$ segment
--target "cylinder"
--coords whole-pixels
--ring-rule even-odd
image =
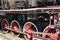
[[[19,36],[20,34],[16,31],[21,31],[21,27],[18,22],[19,21],[14,20],[11,22],[10,29],[13,29],[10,31],[14,32],[13,33],[14,35]],[[11,31],[13,30],[15,31]]]
[[[3,19],[1,23],[2,27],[2,30],[6,32],[8,32],[8,29],[6,28],[9,28],[9,24],[7,20],[5,19]]]

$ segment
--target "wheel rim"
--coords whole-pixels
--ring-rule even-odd
[[[28,22],[24,24],[23,31],[24,33],[26,30],[30,30],[29,29],[34,31],[38,31],[37,27],[31,22]],[[27,35],[25,36],[24,34],[25,39],[28,39]]]
[[[49,26],[51,25],[47,26],[44,30],[43,33],[53,33],[53,34],[56,33],[55,27],[53,25]],[[46,35],[43,34],[43,37],[48,38],[46,37],[50,38],[48,37],[50,36]]]
[[[21,26],[19,24],[16,20],[13,20],[11,23],[11,29],[14,31],[12,31],[14,35],[19,36],[20,34],[16,31],[21,31]]]
[[[3,19],[1,25],[2,23],[2,29],[3,31],[8,32],[8,29],[6,28],[9,28],[9,24],[7,20],[5,19]]]

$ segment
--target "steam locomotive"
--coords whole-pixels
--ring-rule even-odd
[[[30,29],[33,30],[34,32],[43,32],[45,28],[46,29],[47,26],[50,24],[52,25],[54,25],[54,20],[58,21],[58,14],[56,13],[55,15],[54,13],[50,13],[50,14],[49,13],[39,13],[39,12],[37,12],[35,13],[35,12],[29,11],[29,12],[25,12],[23,11],[23,12],[20,12],[16,14],[15,13],[7,13],[5,15],[2,15],[2,17],[1,17],[1,22],[0,23],[1,23],[1,30],[4,31],[6,33],[10,32],[10,31],[13,32],[14,35],[19,36],[21,34],[15,31],[20,31],[20,32],[23,31],[24,32],[25,30],[29,30]],[[26,38],[26,35],[25,38]],[[9,30],[10,29],[10,30]],[[11,31],[12,30],[12,31]]]
[[[14,35],[19,36],[20,34],[19,32],[16,32],[16,31],[22,31],[25,32],[25,30],[29,30],[29,29],[33,30],[34,32],[43,32],[44,31],[45,32],[46,29],[45,28],[48,26],[49,24],[54,25],[54,23],[56,23],[58,21],[59,18],[58,18],[58,13],[55,14],[55,13],[52,12],[52,13],[46,13],[45,12],[43,13],[43,11],[42,11],[42,13],[40,13],[39,9],[38,11],[32,11],[31,9],[30,11],[27,10],[27,11],[23,11],[23,12],[16,12],[16,13],[13,13],[14,11],[11,13],[10,12],[4,13],[4,15],[0,15],[2,17],[0,18],[0,23],[1,25],[0,26],[1,26],[1,30],[4,31],[6,33],[10,32],[10,31],[13,32]],[[18,7],[15,4],[16,8]],[[25,38],[28,38],[25,36]],[[43,10],[43,8],[41,8]],[[49,29],[49,28],[46,28]],[[13,30],[13,31],[10,30]],[[29,11],[27,12],[27,11]],[[16,2],[15,2],[16,3]],[[18,3],[17,4],[18,4]],[[25,7],[25,6],[24,6]],[[48,7],[47,7],[48,8]],[[8,9],[8,8],[7,8]],[[32,9],[33,9],[33,8]],[[18,9],[19,10],[19,9]],[[4,11],[3,11],[4,12]],[[44,30],[45,29],[45,30]]]

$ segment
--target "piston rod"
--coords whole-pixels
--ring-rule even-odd
[[[52,33],[47,33],[39,32],[27,31],[26,30],[27,33],[19,31],[16,31],[12,29],[8,28],[6,28],[6,29],[17,32],[23,34],[31,33],[34,34],[44,34],[49,35],[53,35]],[[54,36],[55,35],[57,34],[54,34]]]

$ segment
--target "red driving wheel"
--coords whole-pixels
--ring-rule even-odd
[[[15,20],[14,19],[11,23],[10,29],[11,28],[13,33],[15,34],[13,35],[17,35],[16,36],[20,34],[16,31],[21,31],[21,29],[19,23]]]
[[[50,34],[46,35],[48,34],[43,34],[43,37],[53,39],[51,40],[55,40],[57,37],[57,35],[53,35],[56,33],[56,29],[55,29],[54,25],[50,25],[48,26],[44,29],[43,33],[53,33],[51,34]]]
[[[58,27],[58,25],[54,28],[56,28],[56,34],[58,35],[57,40],[60,40],[60,24]]]
[[[28,32],[33,31],[32,32],[38,31],[35,25],[31,22],[26,22],[28,23],[25,23],[23,28],[23,32],[26,32],[26,34],[25,36],[24,34],[25,39],[28,40],[32,40],[33,34],[32,33],[28,33]],[[29,31],[27,32],[25,31]]]
[[[8,32],[8,29],[6,28],[9,28],[9,25],[7,20],[5,19],[3,19],[1,24],[2,26],[3,31]]]

